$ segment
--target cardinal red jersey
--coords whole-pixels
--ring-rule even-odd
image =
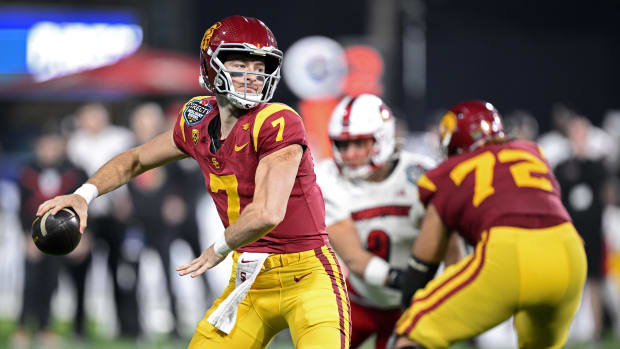
[[[561,202],[559,185],[539,147],[532,141],[514,141],[488,144],[474,151],[450,157],[434,169],[428,172],[418,180],[419,198],[426,207],[430,202],[435,206],[443,222],[449,229],[458,231],[473,246],[481,239],[481,233],[493,226],[509,226],[525,228],[544,228],[570,221],[570,217]]]
[[[304,151],[288,203],[284,220],[270,232],[256,241],[237,250],[244,252],[290,253],[310,250],[326,244],[327,240],[324,219],[324,202],[314,174],[313,161],[307,141],[301,118],[293,109],[283,104],[275,103],[262,103],[241,116],[218,150],[214,151],[208,127],[218,130],[214,133],[219,135],[219,113],[215,97],[200,96],[190,99],[182,108],[174,128],[174,140],[177,147],[198,161],[203,173],[207,190],[212,196],[221,219],[225,227],[233,223],[245,206],[252,202],[255,188],[255,175],[259,161],[264,157],[289,145],[300,144]]]

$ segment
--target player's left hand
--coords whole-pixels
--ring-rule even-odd
[[[385,283],[386,286],[397,290],[401,290],[403,285],[404,279],[405,270],[398,268],[390,268],[387,279]]]
[[[199,257],[188,263],[180,266],[175,269],[178,271],[180,276],[184,276],[192,272],[191,277],[194,278],[202,274],[207,270],[212,268],[218,264],[225,259],[225,256],[220,256],[215,253],[213,245],[212,245],[202,253]]]

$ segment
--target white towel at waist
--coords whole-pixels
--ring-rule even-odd
[[[236,321],[238,305],[243,301],[260,271],[264,262],[269,255],[268,253],[257,253],[243,252],[237,261],[236,280],[236,287],[229,295],[208,318],[208,322],[220,330],[228,334],[233,330]]]

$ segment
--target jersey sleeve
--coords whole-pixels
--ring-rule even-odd
[[[252,135],[252,145],[260,159],[272,153],[289,145],[295,144],[299,144],[305,149],[307,146],[306,134],[301,117],[291,108],[283,104],[273,103],[258,112],[253,126]]]
[[[437,188],[436,181],[432,179],[433,177],[433,171],[430,171],[420,176],[416,183],[418,188],[419,199],[423,206],[426,208],[436,195],[437,193]]]
[[[417,182],[420,201],[425,209],[428,209],[428,205],[433,204],[439,216],[444,224],[449,227],[453,227],[453,205],[454,197],[451,195],[452,191],[451,181],[449,177],[445,175],[446,171],[449,170],[449,164],[443,163],[434,169],[427,172],[419,178]]]
[[[176,120],[174,124],[173,133],[173,139],[175,144],[180,150],[189,155],[192,156],[191,149],[192,147],[189,146],[188,139],[191,139],[191,135],[188,136],[188,128],[186,124],[185,120],[183,116],[183,111],[184,107],[179,112]]]
[[[316,171],[317,183],[321,189],[321,190],[325,204],[325,223],[327,227],[351,216],[351,211],[347,208],[346,201],[347,194],[337,183],[337,169],[333,168],[330,160],[326,160],[316,165]]]

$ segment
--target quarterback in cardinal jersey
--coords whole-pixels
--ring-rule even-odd
[[[225,230],[200,256],[176,268],[180,276],[189,275],[196,277],[221,263],[228,254],[232,254],[233,266],[228,286],[199,323],[189,345],[190,349],[266,348],[277,333],[288,328],[295,348],[348,348],[350,341],[350,306],[343,275],[335,254],[329,246],[324,220],[324,202],[315,176],[312,157],[300,116],[291,108],[283,104],[269,103],[279,80],[282,54],[270,29],[257,18],[232,16],[215,23],[205,31],[201,44],[200,84],[216,95],[212,97],[201,96],[192,98],[183,106],[172,129],[112,159],[100,169],[74,194],[57,197],[40,205],[38,214],[70,206],[77,211],[84,230],[89,201],[126,183],[134,177],[152,168],[190,156],[200,165],[207,190],[212,197]]]
[[[273,103],[262,103],[240,117],[228,136],[223,140],[213,135],[219,135],[219,112],[215,97],[198,96],[187,102],[180,113],[174,129],[174,139],[177,146],[198,161],[204,174],[206,187],[212,196],[223,224],[226,228],[237,219],[240,213],[252,200],[255,189],[255,174],[259,161],[264,157],[291,144],[300,144],[307,148],[307,141],[301,118],[293,109],[283,104]],[[316,248],[325,244],[326,234],[322,219],[324,208],[319,188],[316,184],[311,152],[305,150],[288,203],[291,208],[284,221],[258,240],[238,249],[238,251],[280,253],[297,252]]]

